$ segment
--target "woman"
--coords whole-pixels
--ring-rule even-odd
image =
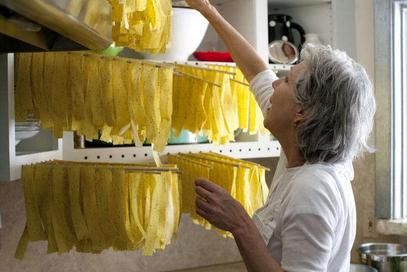
[[[283,150],[272,183],[268,200],[251,219],[239,203],[220,187],[207,180],[200,179],[196,180],[196,191],[198,196],[196,200],[197,212],[217,227],[232,232],[248,271],[349,271],[350,253],[354,241],[356,224],[354,198],[350,182],[353,178],[352,160],[364,151],[373,151],[368,145],[367,140],[372,128],[375,103],[372,87],[365,70],[342,52],[326,47],[310,47],[303,50],[301,63],[293,67],[286,77],[278,79],[248,43],[217,11],[208,0],[187,0],[188,4],[202,13],[208,20],[223,40],[233,58],[248,80],[265,117],[264,124],[279,141]]]

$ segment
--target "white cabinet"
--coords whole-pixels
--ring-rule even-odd
[[[354,0],[238,0],[214,0],[213,2],[229,22],[253,45],[264,60],[268,62],[268,13],[286,14],[292,16],[294,21],[303,26],[306,32],[317,33],[324,44],[330,44],[334,47],[344,50],[353,58],[355,53],[355,27]],[[85,149],[73,149],[73,135],[65,132],[63,152],[60,140],[56,150],[37,153],[29,155],[17,156],[15,148],[14,95],[13,54],[9,55],[0,55],[0,101],[1,105],[0,110],[1,125],[0,138],[2,142],[0,152],[0,181],[11,180],[19,178],[21,164],[51,159],[58,159],[90,161],[110,161],[121,162],[135,161],[139,162],[153,159],[150,147],[141,147]],[[181,145],[169,146],[163,154],[181,152],[212,151],[243,158],[266,157],[279,156],[280,146],[267,138],[261,139],[255,138],[255,141],[248,142],[234,143],[224,146],[218,146],[210,144],[192,145]],[[210,27],[204,39],[198,50],[204,51],[219,50],[225,50],[224,45]],[[286,71],[290,69],[290,65],[271,65],[272,69]]]
[[[317,33],[324,44],[329,44],[336,48],[346,51],[351,57],[355,57],[355,31],[356,21],[354,11],[354,0],[247,0],[218,0],[212,1],[225,18],[252,44],[265,60],[268,60],[268,14],[284,14],[292,16],[294,22],[298,23],[305,29],[306,33]],[[209,28],[206,37],[198,50],[225,50],[223,43],[218,38],[213,29]]]
[[[334,47],[346,51],[351,57],[355,57],[355,27],[356,22],[354,10],[355,10],[355,0],[333,0],[329,1],[325,0],[289,0],[285,1],[279,0],[268,0],[268,12],[286,14],[292,16],[294,21],[302,25],[307,33],[316,33],[320,36],[321,40],[324,44],[329,44]]]
[[[21,165],[26,164],[55,159],[62,159],[62,140],[53,139],[49,132],[42,130],[39,134],[39,138],[31,143],[22,141],[19,145],[26,145],[20,150],[16,143],[16,127],[14,111],[14,54],[0,54],[0,143],[0,181],[9,181],[19,179],[21,175]]]

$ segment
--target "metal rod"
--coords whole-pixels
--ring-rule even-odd
[[[125,61],[129,63],[136,63],[142,65],[147,65],[154,66],[158,68],[168,67],[170,68],[175,66],[171,63],[156,62],[149,60],[142,60],[129,58],[121,57],[113,57],[95,54],[89,53],[83,53],[69,52],[69,54],[74,54],[86,57],[92,57],[104,59],[108,59],[118,61]]]
[[[176,161],[177,160],[182,160],[199,165],[204,167],[211,168],[213,167],[209,164],[195,160],[194,159],[183,156],[182,157],[179,153],[178,155],[170,155],[167,157],[174,157]]]
[[[70,166],[68,165],[63,165],[64,163],[74,165],[81,165],[79,164],[90,165],[103,166],[108,168],[112,168],[119,167],[124,168],[127,172],[127,170],[132,171],[153,172],[162,172],[167,171],[176,172],[180,172],[178,168],[177,169],[175,165],[167,165],[167,167],[163,166],[164,167],[159,167],[144,165],[138,164],[140,165],[128,164],[114,163],[92,162],[88,162],[68,161],[54,160],[54,161],[42,163],[40,164],[45,164],[54,165],[58,164],[64,166]]]
[[[218,87],[218,88],[222,88],[222,86],[218,84],[207,80],[188,73],[183,72],[176,70],[174,72],[174,76],[184,76],[188,77],[205,82],[211,85]]]
[[[175,62],[176,67],[177,66],[188,67],[198,69],[205,70],[209,71],[222,73],[232,75],[236,75],[236,73],[234,72],[226,71],[218,69],[214,69],[209,67],[202,67],[198,65],[183,64],[179,64]]]
[[[244,82],[231,78],[230,77],[230,81],[232,81],[242,85],[250,87],[250,85]]]

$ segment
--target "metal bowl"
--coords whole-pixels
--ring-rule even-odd
[[[366,243],[360,245],[358,249],[361,260],[362,263],[376,268],[379,272],[396,271],[407,271],[407,246],[401,244],[383,243]]]
[[[370,266],[361,264],[351,264],[350,267],[350,272],[378,272],[378,270]]]

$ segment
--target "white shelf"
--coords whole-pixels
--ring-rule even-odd
[[[333,1],[331,0],[267,0],[267,1],[269,5],[285,7],[294,7],[299,6],[312,5],[324,3],[330,3]],[[232,1],[233,0],[212,0],[211,3],[215,5],[219,6]],[[257,0],[253,0],[251,1],[255,1]]]
[[[75,149],[73,143],[73,132],[64,132],[63,144],[63,159],[66,160],[95,162],[114,162],[118,163],[131,162],[137,163],[144,162],[153,162],[153,159],[151,146],[135,147],[122,147],[100,148],[89,148]],[[256,158],[275,157],[279,157],[281,147],[277,141],[261,140],[263,141],[249,142],[237,142],[224,145],[204,144],[193,144],[171,145],[167,146],[161,154],[164,160],[166,155],[170,154],[187,153],[208,152],[210,151],[242,159]]]
[[[177,61],[173,63],[178,64],[183,64],[190,65],[195,66],[193,65],[199,66],[216,65],[223,66],[236,67],[236,63],[232,62],[224,62],[206,61],[191,60],[187,61],[182,61],[184,62]]]
[[[273,70],[274,71],[279,71],[286,72],[290,71],[290,69],[295,65],[279,64],[269,64],[269,68]]]
[[[174,62],[177,64],[183,64],[190,65],[195,66],[193,65],[200,66],[215,65],[226,66],[235,67],[236,65],[235,63],[231,62],[221,62],[193,61],[187,61],[183,62]],[[276,72],[287,72],[295,65],[283,64],[269,64],[269,68]]]
[[[181,64],[194,65],[198,66],[213,65],[217,65],[234,67],[237,65],[236,64],[232,62],[212,62],[194,61],[188,61],[184,62],[177,62],[175,63]],[[295,65],[281,64],[269,64],[269,68],[276,72],[287,72]]]
[[[333,2],[330,0],[268,0],[268,5],[273,7],[286,8],[302,6],[313,5],[329,3]]]

